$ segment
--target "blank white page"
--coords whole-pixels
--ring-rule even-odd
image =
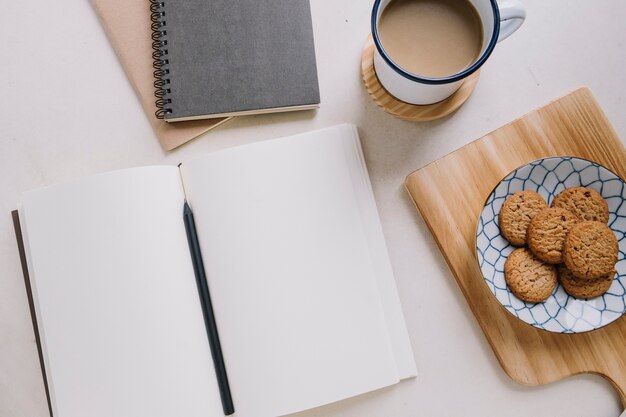
[[[28,192],[24,195],[20,215],[27,242],[30,273],[55,417],[207,417],[223,415],[187,242],[182,215],[184,197],[177,167],[146,167],[103,174],[61,185]]]
[[[416,376],[417,372],[412,349],[402,310],[382,228],[379,217],[360,142],[355,128],[354,131],[355,139],[352,144],[352,150],[345,153],[347,163],[350,168],[353,184],[359,207],[377,281],[383,307],[400,379],[403,379]]]
[[[380,293],[377,273],[382,270],[369,251],[382,248],[367,241],[371,230],[363,222],[374,220],[362,213],[360,204],[368,204],[376,212],[373,198],[363,198],[362,192],[371,193],[366,172],[361,164],[359,140],[354,126],[346,125],[307,134],[220,151],[183,164],[182,171],[187,197],[194,212],[237,416],[258,417],[283,415],[318,406],[396,383],[400,375]],[[400,311],[400,327],[406,333]],[[394,278],[388,274],[380,279]]]

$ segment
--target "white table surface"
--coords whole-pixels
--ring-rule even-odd
[[[583,375],[541,387],[524,387],[512,381],[504,374],[428,231],[402,187],[405,175],[527,112],[582,85],[590,87],[622,139],[626,138],[626,2],[615,0],[525,0],[529,17],[520,31],[499,45],[484,67],[477,87],[469,101],[452,117],[431,123],[412,123],[397,120],[381,111],[370,99],[360,81],[360,54],[368,29],[372,1],[338,0],[311,0],[322,102],[320,111],[238,118],[172,153],[162,151],[88,1],[0,0],[0,214],[0,417],[42,417],[48,414],[33,332],[9,212],[15,208],[25,190],[104,171],[149,164],[173,164],[208,151],[346,122],[356,123],[360,131],[419,372],[417,378],[383,390],[299,414],[303,417],[464,416],[585,416],[616,417],[622,412],[619,400],[610,383],[597,376]]]

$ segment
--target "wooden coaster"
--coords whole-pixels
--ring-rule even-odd
[[[470,75],[456,92],[448,98],[440,102],[429,105],[416,105],[407,103],[396,98],[386,91],[376,76],[374,68],[374,50],[375,46],[370,33],[363,49],[361,66],[363,81],[368,92],[378,106],[382,108],[388,113],[403,120],[414,121],[432,121],[446,116],[457,110],[469,97],[473,91],[478,81],[480,71],[477,71]]]

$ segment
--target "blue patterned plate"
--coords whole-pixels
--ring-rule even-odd
[[[477,225],[476,240],[477,257],[485,282],[498,301],[512,314],[532,326],[552,332],[561,333],[579,333],[594,330],[605,326],[619,318],[626,310],[626,203],[626,189],[624,181],[608,169],[591,161],[572,157],[551,157],[532,162],[519,168],[508,175],[499,183],[488,198],[482,211]],[[617,275],[607,293],[602,296],[587,300],[574,298],[568,295],[560,285],[544,303],[528,303],[519,299],[509,291],[504,278],[504,265],[507,257],[515,248],[501,235],[498,225],[498,214],[504,201],[515,192],[525,190],[537,191],[550,204],[555,196],[564,189],[578,186],[590,187],[598,191],[609,204],[609,225],[619,242],[619,255],[616,267]]]

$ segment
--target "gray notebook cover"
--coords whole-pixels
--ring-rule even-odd
[[[165,120],[172,121],[251,113],[262,113],[316,107],[320,101],[309,0],[161,0],[159,18],[164,25],[160,27],[163,68]]]

